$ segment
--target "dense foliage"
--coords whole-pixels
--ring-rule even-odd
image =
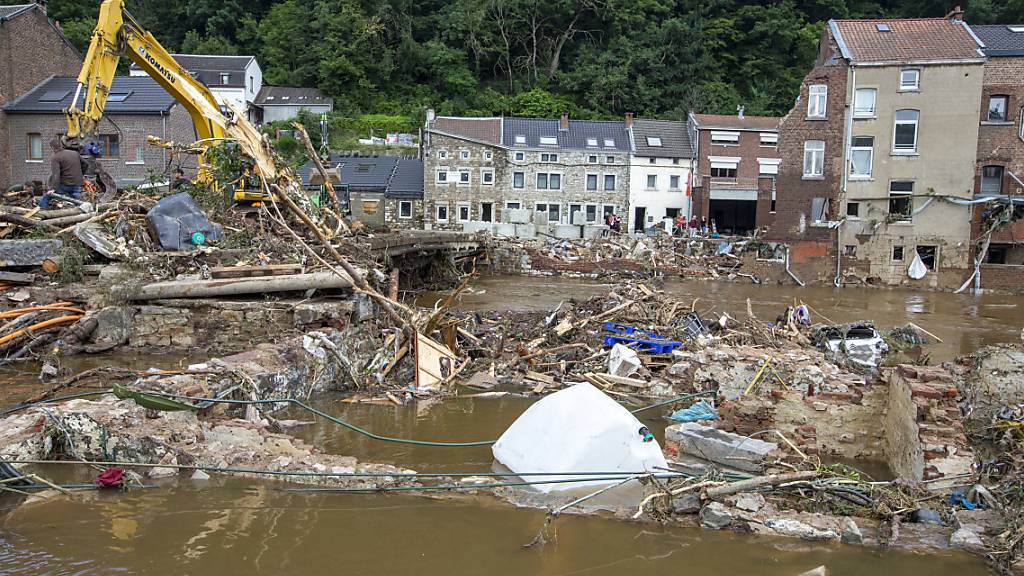
[[[780,114],[789,109],[801,80],[812,60],[824,22],[831,18],[943,16],[956,0],[783,0],[779,1],[703,0],[129,0],[131,12],[172,51],[258,55],[267,83],[318,87],[335,97],[338,109],[347,116],[370,113],[418,117],[428,105],[445,114],[484,115],[496,114],[551,115],[566,111],[577,117],[610,117],[629,111],[648,116],[683,117],[688,109],[732,114],[741,103],[750,114]],[[99,0],[49,0],[49,11],[76,45],[84,48],[95,21]],[[1024,22],[1024,0],[962,0],[969,23]],[[11,5],[27,0],[0,0]]]

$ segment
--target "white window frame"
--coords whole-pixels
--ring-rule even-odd
[[[849,177],[850,180],[871,180],[873,175],[873,164],[874,138],[869,136],[864,136],[856,137],[851,138]],[[868,168],[866,173],[854,173],[854,156],[856,152],[868,152]],[[871,138],[872,142],[872,146],[859,146],[851,144],[858,138]]]
[[[435,204],[435,222],[448,222],[450,215],[449,206],[446,202],[442,204]],[[445,217],[441,219],[440,212],[443,208],[445,212]]]
[[[525,171],[520,171],[518,172],[513,172],[513,178],[512,187],[515,189],[525,189]],[[517,175],[522,175],[522,184],[517,186],[515,180]]]
[[[918,154],[920,122],[920,111],[915,109],[901,109],[894,112],[894,124],[892,142],[892,153],[895,155],[913,155]],[[896,141],[896,130],[899,125],[914,124],[914,142],[912,148],[902,147],[898,148]],[[915,121],[899,120],[898,118],[900,112],[913,112],[917,115]]]
[[[437,151],[437,156],[438,158],[443,160],[448,158],[448,151],[445,149],[441,149]]]
[[[781,163],[781,159],[775,158],[764,158],[758,157],[757,159],[759,166],[759,176],[765,175],[768,176],[777,176],[779,172],[779,167]]]
[[[526,145],[526,136],[524,135],[515,135],[514,137],[514,141],[515,145],[524,146]]]
[[[860,220],[860,209],[863,202],[859,201],[847,201],[846,206],[845,217],[850,220]],[[853,215],[849,214],[849,207],[856,204],[858,213],[857,215]]]
[[[605,163],[610,165],[615,164],[615,157],[613,156],[606,156],[605,161]]]
[[[827,117],[827,104],[828,86],[824,84],[813,84],[808,87],[808,91],[807,118],[822,119]]]
[[[539,208],[542,204],[545,208],[544,213],[547,214],[549,223],[553,222],[556,223],[561,223],[561,219],[563,214],[561,203],[553,201],[538,201],[534,203],[534,212],[542,212]],[[552,221],[550,217],[551,213],[550,209],[553,205],[558,207],[558,218]]]
[[[467,202],[457,202],[456,205],[456,222],[462,223],[471,221],[471,204]],[[464,208],[466,212],[466,216],[464,219],[461,214]]]
[[[600,180],[600,175],[596,173],[585,173],[584,184],[585,188],[584,188],[586,192],[596,192],[599,190]],[[589,181],[593,176],[595,184],[594,188],[589,188]]]
[[[412,201],[399,201],[398,218],[404,220],[413,219],[413,208]],[[403,215],[403,208],[408,206],[408,215],[406,216]]]
[[[484,158],[487,162],[488,161],[492,160],[493,156],[493,152],[491,150],[487,150],[485,151],[484,152]]]
[[[863,119],[872,118],[876,118],[877,102],[877,88],[859,88],[855,90],[853,117]],[[871,105],[869,110],[859,104],[861,100],[860,94],[871,94]]]
[[[822,178],[824,174],[825,142],[821,140],[806,140],[804,148],[803,173],[803,178],[810,179]],[[816,157],[820,157],[820,162],[816,162]]]
[[[602,180],[602,191],[610,192],[614,192],[617,188],[617,174],[604,174],[604,178]],[[611,178],[612,186],[610,189],[608,186],[608,179]]]
[[[736,131],[711,131],[710,140],[711,145],[720,146],[739,146],[740,132]]]
[[[468,160],[471,158],[471,154],[469,150],[460,150],[459,152],[461,161],[462,160]]]
[[[910,212],[904,219],[896,220],[895,223],[912,223],[914,203],[914,191],[916,188],[916,182],[909,180],[890,180],[888,192],[890,201],[894,197],[899,197],[908,198],[910,202]],[[892,191],[892,185],[896,182],[911,182],[911,191]],[[890,206],[886,205],[887,213],[891,215]]]
[[[760,133],[759,138],[759,146],[769,148],[777,148],[778,142],[778,133]]]
[[[596,155],[589,155],[588,158],[588,163],[593,164],[598,164],[599,162],[599,157]],[[1022,111],[1022,114],[1024,114],[1024,111]]]
[[[594,148],[598,147],[598,140],[595,138],[587,138],[586,141],[586,146],[589,147]]]
[[[615,143],[614,139],[605,138],[603,142],[604,147],[609,148],[613,148],[615,147]]]
[[[553,136],[541,136],[539,139],[539,146],[557,146],[558,142],[557,137]]]
[[[558,153],[542,153],[539,155],[541,163],[558,163]]]
[[[506,210],[522,210],[522,202],[518,201],[506,201],[504,208]],[[512,207],[513,204],[516,207]]]
[[[986,111],[986,122],[1005,123],[1010,121],[1009,103],[1010,101],[1009,95],[1005,94],[991,94],[988,99],[988,108]],[[1003,106],[1003,112],[1004,118],[1001,120],[992,120],[991,117],[992,104],[995,99],[1001,99]]]
[[[535,188],[538,190],[562,190],[562,172],[537,172],[535,180]],[[552,186],[552,177],[557,177],[558,181],[558,187]],[[545,186],[541,187],[538,180],[542,176],[544,176],[545,182]]]
[[[447,167],[440,167],[436,169],[435,180],[435,184],[440,185],[447,185],[452,183],[448,180],[449,170]],[[445,176],[442,178],[442,174]]]
[[[493,168],[480,168],[480,179],[481,185],[486,186],[494,186],[495,172]],[[488,174],[490,177],[490,181],[488,182],[486,177]]]
[[[657,190],[657,174],[647,174],[646,179],[645,190]],[[653,178],[653,184],[651,183]]]
[[[669,183],[669,190],[676,191],[681,189],[681,175],[673,174],[668,177],[670,178]],[[673,185],[673,181],[676,183]]]
[[[920,91],[920,84],[921,70],[918,68],[906,68],[900,70],[899,85],[899,91],[903,92],[908,91]],[[912,73],[913,77],[913,82],[906,82],[906,76]]]
[[[661,147],[663,146],[661,137],[647,136],[646,139],[648,147]]]
[[[457,172],[458,173],[457,186],[463,187],[467,187],[472,185],[472,173],[471,169],[467,168],[459,168]],[[463,175],[466,175],[466,179],[467,180],[463,181]]]
[[[515,152],[514,156],[514,160],[518,162],[526,161],[525,160],[525,153],[523,152]]]

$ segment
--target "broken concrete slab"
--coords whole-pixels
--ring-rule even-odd
[[[763,472],[772,452],[778,449],[778,444],[731,433],[694,423],[683,423],[665,428],[666,443],[677,446],[679,452],[695,456],[725,466],[755,473]]]
[[[38,266],[48,259],[53,260],[59,252],[62,246],[61,240],[0,240],[0,267]]]

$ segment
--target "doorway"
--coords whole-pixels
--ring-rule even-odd
[[[634,207],[633,231],[640,233],[644,232],[646,223],[646,207]]]
[[[493,203],[489,202],[481,203],[480,213],[482,221],[487,222],[493,222]]]

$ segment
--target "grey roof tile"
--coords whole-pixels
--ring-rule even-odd
[[[114,77],[111,87],[111,96],[105,107],[105,114],[158,114],[168,112],[176,103],[173,97],[150,77]],[[25,113],[58,114],[70,106],[77,83],[77,78],[56,76],[47,79],[19,98],[7,104],[3,109],[8,113]],[[114,101],[113,96],[124,94],[128,96],[122,101]],[[84,102],[84,94],[80,99],[79,106]]]
[[[996,25],[973,25],[969,27],[985,46],[983,50],[987,56],[993,57],[1004,56],[1024,56],[1024,25],[1010,25],[998,24]]]
[[[20,15],[23,13],[27,12],[38,4],[21,4],[19,5],[12,5],[0,6],[0,20],[6,20]]]
[[[636,156],[647,157],[694,158],[695,155],[685,122],[664,120],[635,119],[633,125],[633,137]],[[653,144],[660,141],[660,146]]]
[[[404,199],[422,199],[424,192],[424,168],[422,160],[411,158],[400,158],[387,192],[388,197]]]
[[[205,55],[189,54],[171,54],[175,61],[205,85],[210,86],[238,87],[245,86],[246,80],[245,76],[247,65],[256,58],[250,55],[236,56]],[[223,81],[221,74],[228,74],[227,82]],[[130,66],[136,70],[141,69],[134,63]]]
[[[356,156],[332,154],[327,168],[332,170],[341,166],[341,185],[351,190],[387,192],[387,197],[421,199],[423,194],[423,164],[421,160],[402,158],[395,156]],[[308,186],[314,170],[312,162],[308,162],[297,171],[304,185]]]
[[[502,144],[509,147],[578,149],[585,150],[630,152],[629,134],[623,121],[604,121],[570,120],[568,130],[564,131],[559,130],[560,119],[516,118],[504,118]],[[557,145],[542,145],[540,141],[542,137],[555,137]],[[525,137],[525,144],[516,144],[516,136]],[[609,146],[604,145],[606,140],[611,140],[613,144]],[[596,146],[588,145],[588,140],[590,144],[596,142]]]

